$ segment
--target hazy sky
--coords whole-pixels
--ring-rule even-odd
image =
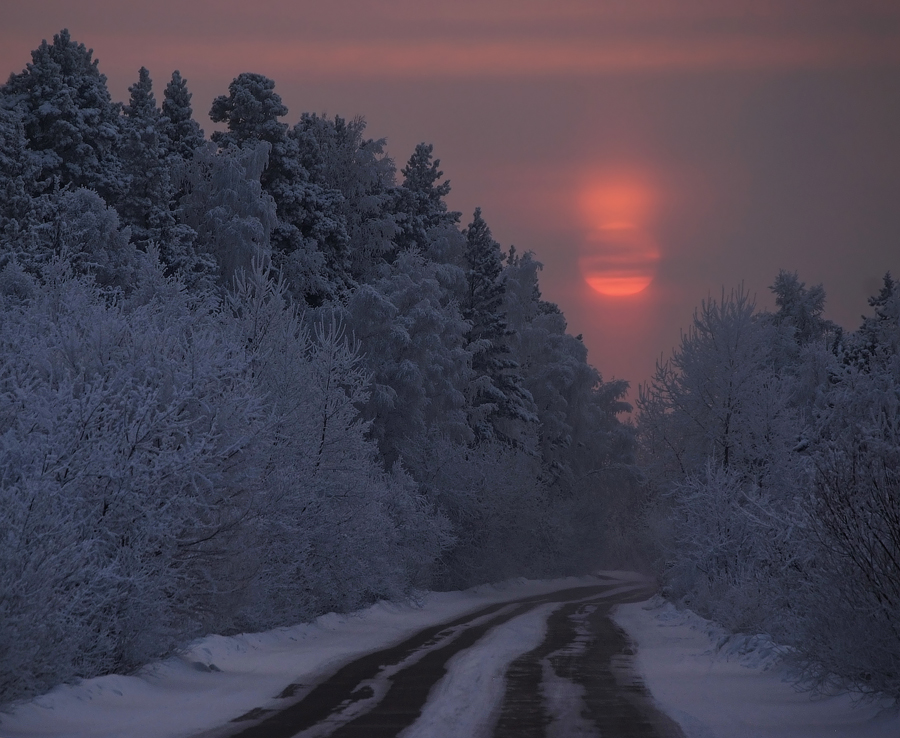
[[[242,71],[260,72],[274,79],[294,123],[303,111],[367,117],[371,137],[385,137],[399,169],[419,141],[431,141],[453,188],[448,202],[468,220],[477,204],[502,246],[533,251],[544,264],[543,295],[563,307],[573,333],[583,333],[592,360],[605,376],[644,382],[661,353],[668,355],[701,299],[743,282],[763,306],[773,305],[767,288],[780,268],[796,270],[807,284],[825,283],[829,317],[853,329],[886,269],[900,275],[900,3],[814,0],[552,0],[387,0],[383,2],[282,0],[126,3],[121,0],[0,1],[0,73],[19,72],[30,59],[30,51],[64,27],[95,52],[115,99],[124,101],[141,65],[149,67],[159,96],[173,69],[180,69],[194,95],[195,115],[208,132],[210,103]],[[631,295],[600,295],[586,281],[606,292],[642,291]]]

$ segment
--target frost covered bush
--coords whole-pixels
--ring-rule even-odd
[[[392,476],[382,471],[375,443],[367,438],[369,423],[360,419],[358,409],[368,399],[369,377],[361,363],[357,348],[330,315],[303,321],[286,299],[284,285],[267,279],[259,262],[253,274],[240,279],[232,303],[243,341],[252,351],[254,378],[269,411],[269,458],[266,485],[267,502],[256,522],[265,541],[253,602],[241,611],[247,628],[291,623],[328,610],[347,611],[378,598],[401,597],[410,587],[427,585],[431,563],[447,543],[446,526],[399,468]]]
[[[864,693],[886,693],[900,700],[900,500],[900,356],[894,355],[868,372],[849,371],[836,388],[819,430],[821,440],[815,455],[815,476],[809,500],[809,522],[806,542],[815,559],[799,597],[802,609],[797,647],[806,682],[822,690],[836,686]]]
[[[742,289],[728,295],[704,301],[670,361],[660,364],[649,386],[642,388],[639,403],[641,414],[640,435],[650,495],[648,518],[657,552],[657,568],[673,594],[701,612],[735,628],[767,628],[780,596],[773,581],[791,566],[795,555],[788,542],[797,499],[804,483],[805,465],[795,452],[802,418],[791,402],[794,381],[780,370],[779,346],[784,332],[756,315],[754,303]]]
[[[670,595],[696,611],[716,620],[734,631],[749,632],[770,631],[775,627],[783,594],[780,581],[797,559],[791,524],[797,515],[794,508],[783,504],[769,493],[743,478],[738,472],[709,463],[703,471],[676,484],[657,513],[666,515],[665,523],[657,521],[661,541],[666,553],[665,578]]]
[[[54,277],[32,300],[18,305],[6,302],[0,323],[0,508],[4,511],[0,545],[0,699],[37,690],[74,677],[131,668],[169,649],[186,636],[206,630],[232,605],[238,583],[250,575],[243,560],[240,522],[251,508],[257,477],[256,435],[265,420],[241,347],[224,331],[217,314],[206,306],[196,306],[178,286],[160,281],[157,293],[145,289],[142,300],[106,299],[89,279],[72,276],[59,264]]]

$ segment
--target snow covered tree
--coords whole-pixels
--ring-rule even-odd
[[[450,191],[450,180],[438,181],[443,177],[439,159],[433,159],[433,145],[420,143],[416,147],[406,166],[401,171],[404,177],[402,185],[394,190],[395,207],[398,230],[394,240],[399,251],[417,247],[431,259],[439,263],[455,264],[465,269],[465,243],[457,227],[462,213],[449,210],[444,199]]]
[[[0,263],[7,263],[11,258],[33,273],[37,273],[37,266],[47,254],[40,254],[41,231],[49,229],[44,224],[51,219],[54,210],[52,193],[46,183],[42,186],[39,182],[41,168],[39,156],[28,148],[21,112],[17,107],[7,108],[0,105]]]
[[[133,244],[129,243],[129,233],[127,228],[121,228],[117,212],[106,204],[95,192],[83,188],[61,193],[58,200],[59,208],[55,225],[54,239],[57,253],[73,267],[76,273],[92,275],[100,287],[130,291],[135,284],[139,260]]]
[[[326,190],[339,192],[342,198],[337,205],[347,231],[350,274],[355,281],[365,281],[373,277],[377,268],[394,249],[393,240],[397,231],[395,217],[390,208],[395,172],[393,160],[384,155],[385,139],[374,140],[363,138],[366,125],[364,118],[358,117],[348,122],[337,115],[332,119],[305,112],[291,133],[299,143],[301,161],[314,182]]]
[[[797,441],[787,394],[789,388],[778,375],[772,349],[776,344],[771,327],[756,319],[754,303],[741,287],[718,300],[706,299],[695,313],[692,326],[668,361],[660,362],[649,384],[641,388],[638,403],[641,413],[641,431],[648,461],[668,478],[682,477],[702,471],[710,458],[727,470],[734,467],[762,481],[774,473],[769,455],[774,446],[791,448]]]
[[[268,166],[261,175],[261,185],[276,203],[277,219],[272,233],[273,263],[285,277],[294,295],[315,305],[339,294],[348,287],[349,263],[346,228],[339,212],[341,197],[338,192],[327,190],[311,180],[310,172],[304,165],[297,131],[288,132],[288,125],[279,121],[288,111],[275,91],[273,81],[259,74],[242,73],[229,85],[229,95],[215,98],[210,114],[212,121],[227,123],[228,131],[215,133],[212,138],[221,147],[240,147],[262,141],[271,145]]]
[[[500,439],[508,443],[519,444],[525,443],[525,425],[536,421],[532,397],[523,386],[517,363],[511,358],[508,344],[509,334],[503,303],[505,288],[502,278],[502,258],[499,244],[493,239],[479,207],[466,231],[467,293],[462,308],[463,317],[471,324],[467,337],[469,351],[472,355],[473,380],[470,389],[470,423],[477,440]]]
[[[799,621],[784,635],[795,648],[807,685],[828,691],[834,687],[869,694],[884,694],[900,699],[900,634],[896,614],[900,605],[900,399],[900,353],[875,349],[860,366],[852,364],[833,382],[821,407],[809,452],[815,469],[806,506],[807,514],[799,541],[812,561],[796,590]],[[865,329],[883,329],[897,313],[898,302],[887,277],[881,294],[870,300],[877,317],[867,319],[859,333],[861,347],[870,345]],[[893,338],[895,347],[899,334],[894,317]]]
[[[599,372],[587,362],[587,350],[581,340],[567,333],[565,317],[557,306],[542,299],[537,276],[541,266],[530,253],[519,255],[512,246],[504,268],[505,293],[504,304],[508,322],[510,354],[519,365],[524,385],[534,400],[537,419],[537,447],[541,461],[541,478],[552,498],[556,529],[562,541],[555,556],[559,571],[588,571],[601,560],[627,562],[628,549],[634,549],[633,535],[639,513],[638,494],[635,482],[633,429],[620,421],[618,414],[631,411],[630,405],[623,400],[628,384],[621,380],[604,382]]]
[[[267,493],[257,522],[263,545],[258,553],[259,574],[242,616],[253,627],[289,624],[328,610],[354,608],[380,597],[400,597],[410,585],[424,586],[432,563],[446,544],[446,526],[400,470],[386,476],[378,463],[375,445],[366,438],[369,423],[359,417],[357,407],[366,403],[370,379],[361,361],[358,348],[329,316],[315,322],[304,321],[287,299],[285,284],[268,279],[266,265],[258,261],[253,271],[239,275],[231,302],[245,344],[253,357],[254,376],[271,414]]]
[[[855,333],[847,338],[842,353],[842,360],[844,364],[866,371],[889,363],[900,351],[900,289],[888,271],[883,278],[883,283],[878,295],[868,298],[869,306],[874,309],[874,315],[864,316],[862,325]]]
[[[89,279],[68,275],[62,263],[49,275],[45,288],[25,303],[5,306],[0,327],[0,504],[5,514],[0,559],[0,701],[44,690],[64,680],[132,669],[198,635],[227,626],[248,575],[242,522],[252,505],[260,472],[253,451],[264,421],[240,343],[231,340],[209,305],[198,305],[178,285],[165,282],[158,265],[144,264],[152,273],[133,301],[107,298]]]
[[[185,162],[190,161],[195,151],[202,147],[205,142],[203,131],[194,119],[191,104],[192,95],[187,88],[187,82],[176,69],[165,89],[162,110],[164,130],[170,154]]]
[[[195,231],[197,258],[193,270],[202,282],[203,275],[214,274],[222,285],[228,286],[241,270],[250,271],[254,258],[259,256],[268,257],[270,249],[270,237],[276,221],[275,205],[271,197],[264,192],[259,181],[265,167],[270,147],[269,142],[258,142],[255,146],[242,149],[228,149],[215,153],[212,146],[196,151],[192,167],[187,172],[188,194],[181,200],[180,220]]]
[[[462,589],[477,584],[501,580],[513,576],[545,576],[551,571],[559,540],[553,529],[552,507],[546,489],[539,480],[539,460],[527,452],[497,441],[486,441],[475,447],[468,447],[439,437],[424,440],[421,466],[419,470],[421,489],[450,522],[455,540],[453,546],[441,556],[433,582],[440,589]]]
[[[797,273],[780,270],[771,288],[776,297],[777,312],[771,317],[774,325],[789,326],[793,331],[794,340],[801,346],[816,339],[820,339],[838,330],[838,326],[822,317],[825,305],[825,290],[821,284],[808,288],[800,281]]]
[[[64,190],[36,199],[32,220],[19,223],[29,228],[9,244],[7,256],[32,275],[45,279],[57,260],[62,260],[79,275],[91,275],[102,288],[129,291],[133,286],[139,259],[133,244],[129,243],[129,229],[121,227],[117,212],[106,204],[94,190],[80,189]]]
[[[578,480],[597,475],[601,468],[612,474],[612,468],[623,469],[631,460],[633,439],[616,418],[619,413],[630,411],[630,405],[620,400],[627,391],[627,382],[604,383],[599,372],[587,362],[587,350],[582,341],[567,333],[565,317],[556,305],[542,300],[538,282],[538,271],[543,267],[529,252],[519,256],[512,247],[504,269],[504,305],[510,335],[508,340],[512,357],[518,364],[525,388],[533,398],[539,425],[539,446],[548,483],[564,495],[571,491]]]
[[[392,265],[385,267],[383,277],[368,285],[361,285],[349,298],[346,310],[347,322],[361,346],[363,358],[373,377],[372,393],[362,408],[363,417],[371,421],[371,434],[378,443],[383,461],[389,469],[402,457],[405,468],[416,467],[420,441],[428,434],[441,434],[457,442],[472,440],[465,416],[465,391],[469,373],[469,354],[464,348],[467,325],[462,319],[457,304],[448,298],[438,279],[439,267],[416,252],[407,251],[400,254]]]
[[[659,566],[673,596],[730,627],[774,630],[788,598],[785,573],[802,569],[803,554],[793,545],[792,534],[800,520],[799,504],[808,480],[807,467],[802,458],[805,415],[792,401],[796,387],[795,368],[783,361],[782,347],[788,344],[796,351],[794,326],[779,326],[756,315],[753,302],[742,288],[715,300],[705,300],[695,314],[693,324],[668,362],[660,362],[650,384],[641,388],[638,404],[640,448],[650,490],[648,516],[661,552]],[[716,518],[703,519],[714,509]]]
[[[181,255],[189,248],[194,234],[183,226],[178,227],[172,207],[175,189],[172,177],[172,163],[169,157],[170,143],[166,134],[167,122],[157,107],[148,70],[143,67],[139,70],[139,81],[129,88],[130,100],[123,110],[123,140],[121,156],[125,182],[124,194],[115,205],[123,222],[131,228],[132,241],[144,251],[151,241],[159,245],[163,259],[168,265],[178,261],[176,254]]]
[[[94,189],[109,203],[115,202],[121,193],[123,184],[118,155],[121,137],[118,106],[111,102],[105,76],[99,72],[97,60],[92,59],[92,50],[72,40],[67,29],[54,36],[52,45],[43,40],[40,47],[32,52],[32,61],[22,73],[12,75],[0,91],[4,107],[16,106],[21,110],[25,134],[31,150],[39,154],[41,166],[39,183],[56,180],[61,186],[70,185]]]

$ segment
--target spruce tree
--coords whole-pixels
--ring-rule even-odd
[[[192,96],[187,87],[187,83],[178,70],[175,70],[164,92],[162,107],[163,120],[170,154],[184,161],[190,161],[195,151],[205,144],[203,131],[194,119],[191,104]]]
[[[417,248],[440,261],[453,262],[458,255],[452,247],[448,251],[446,243],[439,245],[443,248],[434,248],[441,239],[447,240],[449,232],[455,231],[462,213],[449,210],[444,198],[450,193],[450,180],[440,181],[444,174],[440,169],[440,159],[433,159],[433,144],[419,143],[402,172],[404,178],[402,185],[395,190],[395,207],[398,230],[395,240],[398,252],[408,248]]]
[[[843,362],[862,371],[869,372],[890,364],[892,358],[900,352],[900,288],[889,272],[884,275],[882,286],[878,294],[869,298],[868,303],[873,310],[873,315],[863,317],[863,322],[856,332],[847,337],[843,351]]]
[[[792,328],[795,342],[801,346],[838,330],[838,325],[822,317],[824,311],[826,295],[822,283],[808,288],[799,278],[797,272],[789,272],[781,270],[770,288],[776,297],[777,312],[772,316],[772,322],[776,325],[784,325]]]
[[[478,207],[465,233],[466,238],[467,282],[468,290],[463,307],[463,316],[471,325],[467,338],[472,358],[472,369],[475,376],[471,389],[470,403],[472,428],[478,440],[497,438],[508,443],[517,444],[523,441],[522,423],[536,422],[531,394],[524,388],[517,363],[511,357],[508,341],[510,334],[503,304],[505,287],[502,277],[502,258],[499,244],[494,239]]]
[[[116,206],[123,223],[131,227],[132,241],[144,250],[152,241],[165,248],[173,234],[175,219],[170,207],[172,187],[168,157],[169,146],[161,113],[157,107],[148,70],[143,67],[139,71],[139,80],[129,88],[130,100],[124,107],[122,159],[123,169],[126,176],[125,192]]]

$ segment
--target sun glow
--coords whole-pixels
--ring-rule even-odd
[[[628,180],[614,180],[591,185],[583,190],[579,199],[579,211],[585,231],[585,235],[579,265],[584,281],[599,294],[615,297],[634,295],[643,291],[652,283],[660,256],[659,248],[644,226],[653,210],[653,193],[649,188]]]

